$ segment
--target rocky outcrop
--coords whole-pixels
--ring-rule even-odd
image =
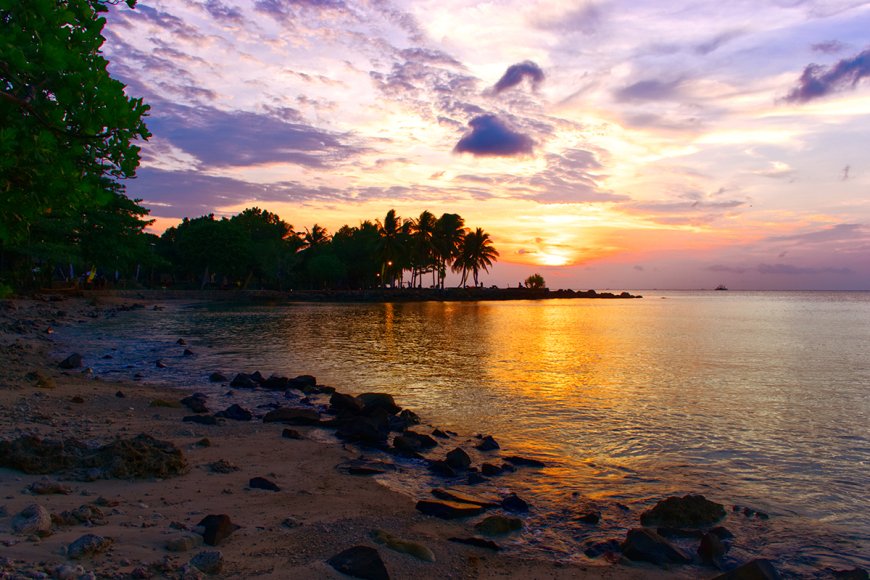
[[[698,527],[709,526],[717,522],[726,515],[723,505],[707,500],[703,495],[688,495],[681,497],[670,497],[657,503],[653,508],[644,512],[641,516],[641,522],[644,526],[685,527]]]
[[[632,560],[650,562],[661,565],[673,563],[686,563],[691,562],[691,557],[680,549],[673,545],[653,530],[642,528],[636,528],[629,531],[622,545],[622,551],[624,556]]]

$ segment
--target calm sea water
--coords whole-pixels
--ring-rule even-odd
[[[568,300],[462,303],[371,304],[291,304],[267,307],[205,307],[134,312],[59,333],[67,345],[75,344],[98,374],[108,378],[144,373],[149,382],[178,382],[217,394],[227,389],[207,385],[205,378],[212,370],[317,375],[318,381],[346,392],[388,391],[431,424],[460,433],[459,444],[475,433],[493,434],[506,452],[536,457],[549,463],[545,470],[524,470],[479,488],[481,492],[515,491],[534,504],[528,531],[506,542],[513,550],[584,562],[583,547],[595,542],[624,536],[625,528],[637,526],[640,512],[668,494],[700,493],[728,505],[747,506],[770,514],[768,521],[729,512],[724,524],[736,534],[728,563],[767,556],[788,574],[825,577],[827,568],[870,567],[870,326],[870,293],[645,292],[643,300]],[[420,496],[432,483],[412,464],[384,484]],[[588,509],[600,510],[603,522],[595,527],[577,522],[574,516]],[[181,358],[176,338],[185,337],[198,356]],[[158,356],[167,362],[168,369],[155,369]],[[258,395],[251,405],[281,394]]]

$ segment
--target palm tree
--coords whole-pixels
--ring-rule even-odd
[[[403,223],[394,209],[389,209],[383,221],[377,220],[378,233],[380,238],[379,243],[379,252],[381,259],[381,269],[380,276],[383,286],[389,278],[389,283],[392,288],[398,276],[396,274],[401,272],[403,265],[404,239],[408,229],[408,222]]]
[[[435,253],[433,243],[433,239],[436,223],[436,217],[429,211],[423,211],[418,218],[410,224],[410,234],[412,238],[411,258],[412,274],[412,286],[416,285],[418,275],[422,278],[423,273],[430,268],[433,272],[433,286],[434,284],[434,271]]]
[[[463,218],[457,214],[444,213],[436,222],[432,241],[435,253],[435,259],[439,280],[437,285],[443,289],[447,266],[453,264],[458,254],[460,244],[466,232]]]
[[[498,251],[493,247],[489,234],[484,232],[481,227],[475,230],[467,232],[462,241],[458,258],[454,261],[453,270],[457,272],[462,271],[462,276],[459,286],[463,286],[467,280],[468,272],[472,272],[475,288],[478,284],[478,274],[481,269],[488,272],[488,268],[492,265],[499,255]]]
[[[310,230],[306,227],[306,232],[302,236],[303,246],[302,244],[302,249],[311,250],[324,245],[330,241],[330,237],[327,230],[315,223]]]

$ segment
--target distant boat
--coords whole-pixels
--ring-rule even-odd
[[[724,284],[720,284],[714,289],[717,291],[727,291],[728,289]]]

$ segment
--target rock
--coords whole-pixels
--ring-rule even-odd
[[[72,493],[72,489],[68,486],[59,482],[47,479],[41,479],[41,480],[34,482],[26,488],[28,492],[34,495],[68,495]]]
[[[183,351],[183,356],[187,357],[188,356],[193,356],[195,353],[191,349],[187,348],[186,347]]]
[[[163,369],[167,368],[167,365],[160,359],[159,359],[155,361],[155,364],[156,368]]]
[[[204,541],[207,545],[214,546],[218,545],[241,526],[232,523],[228,515],[223,514],[218,515],[209,515],[202,519],[197,525],[202,528],[202,536]]]
[[[259,371],[254,371],[256,372],[249,374],[249,378],[259,385],[263,383],[265,379]]]
[[[481,497],[454,490],[441,488],[435,488],[431,490],[432,495],[439,499],[455,502],[476,505],[485,508],[499,507],[500,503],[496,501],[492,501]]]
[[[757,559],[751,561],[723,574],[717,576],[712,580],[779,580],[781,577],[770,561],[765,559]]]
[[[586,512],[577,517],[577,521],[588,524],[596,524],[600,522],[601,516],[599,512]]]
[[[471,466],[471,457],[462,449],[458,447],[447,453],[446,458],[447,464],[454,469],[459,470],[464,470]]]
[[[490,477],[500,475],[502,472],[502,468],[489,463],[483,463],[481,466],[481,473],[486,476]]]
[[[369,414],[378,409],[381,409],[392,416],[396,414],[402,409],[396,405],[392,396],[385,393],[364,393],[356,397],[363,404],[363,413]]]
[[[80,396],[76,395],[77,396],[73,396],[70,400],[70,402],[77,404],[83,404],[84,402],[84,398]]]
[[[475,525],[475,529],[484,534],[489,535],[504,535],[519,530],[523,528],[523,523],[521,519],[513,517],[509,517],[498,515],[491,515]]]
[[[97,555],[107,550],[113,543],[112,539],[93,534],[86,534],[77,539],[67,547],[67,557],[76,560]]]
[[[442,460],[430,460],[428,463],[428,469],[432,472],[439,475],[447,477],[452,477],[456,476],[456,471],[446,462]]]
[[[336,466],[338,470],[349,475],[365,476],[382,474],[396,471],[396,465],[380,461],[371,461],[361,458],[344,462]]]
[[[663,537],[654,531],[646,528],[636,528],[628,531],[625,541],[622,544],[623,555],[631,560],[651,562],[659,565],[671,563],[687,563],[691,561],[691,557],[681,550],[670,543]]]
[[[190,561],[190,565],[196,568],[206,574],[211,575],[219,574],[223,568],[223,557],[221,552],[216,550],[202,551],[196,554]]]
[[[187,471],[187,464],[180,449],[171,443],[158,440],[148,435],[141,434],[131,439],[119,440],[99,448],[93,462],[93,466],[103,470],[106,476],[124,479],[164,478],[182,474]]]
[[[415,413],[408,409],[404,409],[398,413],[398,418],[402,420],[405,426],[408,427],[414,425],[419,425],[421,421],[420,417]]]
[[[266,390],[281,391],[287,390],[290,379],[288,377],[276,375],[272,375],[263,381],[261,386]]]
[[[219,372],[212,372],[209,376],[209,381],[212,382],[225,382],[229,380],[226,376]]]
[[[73,510],[64,511],[57,515],[52,515],[52,520],[56,525],[63,526],[71,526],[83,524],[86,525],[103,525],[107,524],[104,512],[97,507],[90,505],[83,505]]]
[[[481,506],[473,504],[460,503],[451,501],[441,500],[437,501],[433,500],[419,500],[415,506],[417,510],[427,515],[438,517],[442,519],[454,519],[468,517],[477,515],[483,512],[485,508]]]
[[[241,421],[251,421],[253,417],[251,412],[237,404],[234,404],[226,409],[215,414],[215,417],[220,417],[232,420]]]
[[[718,538],[722,540],[726,540],[734,538],[734,534],[726,528],[722,526],[717,526],[710,529],[709,532],[715,534]]]
[[[263,423],[280,423],[292,425],[319,425],[321,419],[319,413],[313,409],[292,407],[280,407],[264,415]]]
[[[500,449],[500,446],[493,437],[488,435],[483,438],[480,443],[475,446],[476,449],[483,451],[490,451]]]
[[[316,387],[316,377],[309,375],[300,375],[288,381],[286,388],[290,388],[305,391],[313,391]]]
[[[83,567],[79,565],[78,566],[74,566],[67,564],[56,566],[52,573],[52,578],[55,580],[80,580],[80,579],[93,577],[92,575],[88,575]]]
[[[63,369],[72,369],[79,368],[83,366],[83,360],[81,355],[77,353],[73,353],[65,359],[59,363],[59,367]]]
[[[202,438],[194,444],[197,448],[198,447],[204,448],[211,447],[211,443],[210,439],[206,438]]]
[[[443,430],[435,428],[432,432],[432,436],[437,437],[443,439],[448,439],[449,435],[445,432]]]
[[[354,577],[369,580],[389,580],[389,575],[381,558],[376,549],[366,546],[358,545],[343,551],[327,560],[327,563],[339,572]]]
[[[120,390],[115,393],[115,397],[118,398],[124,398],[127,396]]]
[[[703,495],[687,495],[681,498],[673,496],[659,502],[651,509],[641,513],[641,523],[645,526],[688,527],[699,527],[712,525],[725,516],[725,510],[723,505],[707,500]]]
[[[529,511],[529,504],[514,493],[513,493],[503,498],[501,505],[505,510],[513,512],[519,512],[523,513]]]
[[[239,471],[239,467],[223,459],[208,464],[209,471],[213,473],[219,473],[224,474]]]
[[[542,468],[546,466],[545,463],[535,459],[527,458],[519,456],[508,456],[504,457],[505,461],[506,461],[516,466],[533,467]]]
[[[14,517],[12,521],[12,529],[14,533],[28,536],[32,535],[43,536],[47,536],[51,534],[51,528],[52,522],[50,513],[47,509],[37,504],[31,504]]]
[[[280,491],[280,487],[273,482],[265,478],[261,477],[254,477],[249,480],[249,487],[253,489],[261,489],[275,492]]]
[[[481,538],[473,537],[464,538],[456,537],[450,537],[447,541],[464,544],[495,551],[500,551],[502,548],[493,541]]]
[[[303,439],[302,435],[299,431],[292,429],[285,428],[282,432],[282,437],[285,438],[299,440]]]
[[[170,539],[166,541],[165,546],[166,550],[173,552],[187,552],[203,544],[203,538],[199,535],[187,533]]]
[[[218,425],[217,417],[210,415],[192,415],[183,417],[182,421],[204,425]]]
[[[476,485],[489,481],[477,472],[469,471],[467,479],[467,485]]]
[[[209,411],[206,405],[207,396],[201,393],[195,393],[192,395],[181,399],[180,403],[195,413],[208,413]]]
[[[385,411],[379,410],[368,416],[357,416],[336,420],[340,422],[335,436],[348,441],[353,441],[378,446],[383,446],[386,442],[389,435],[389,423],[388,416]]]
[[[354,414],[358,414],[362,412],[363,408],[363,403],[355,397],[346,394],[335,392],[330,398],[330,412],[336,413],[347,412]]]
[[[179,338],[176,342],[177,345],[179,345],[183,346],[187,344],[184,338]]]
[[[427,547],[419,543],[402,539],[392,535],[382,530],[374,530],[371,535],[372,539],[377,543],[384,545],[388,548],[397,552],[404,553],[423,561],[428,562],[436,562],[435,554]]]
[[[705,533],[702,537],[697,552],[703,562],[707,564],[715,564],[727,553],[727,547],[719,537],[713,533]]]
[[[235,388],[245,388],[252,389],[257,387],[258,383],[249,375],[242,373],[238,373],[233,379],[230,383],[230,387]]]

